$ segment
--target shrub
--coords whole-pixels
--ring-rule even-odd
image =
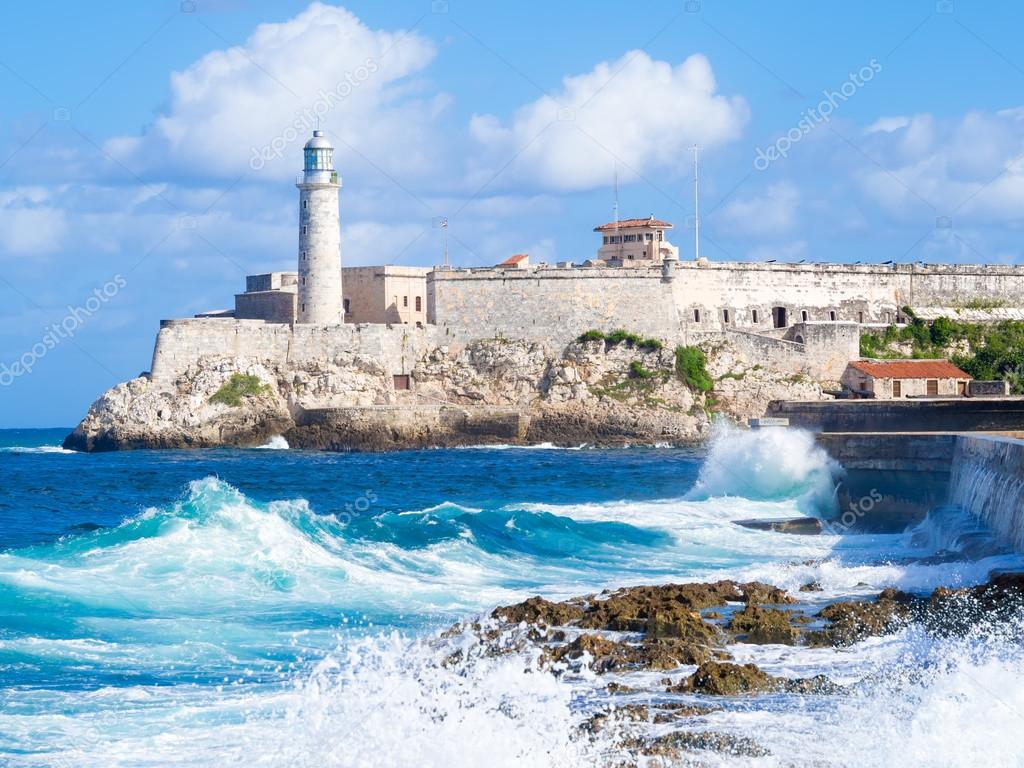
[[[641,339],[637,344],[639,348],[648,350],[657,351],[661,350],[664,345],[660,340],[653,338]]]
[[[706,368],[707,363],[705,353],[699,347],[691,346],[678,346],[675,350],[675,370],[680,379],[692,389],[702,392],[710,392],[713,387],[713,382]]]
[[[645,368],[639,361],[635,360],[630,362],[629,371],[630,377],[636,379],[650,379],[654,377],[655,373],[647,368]]]
[[[937,346],[943,347],[947,345],[952,341],[956,334],[956,324],[948,318],[944,317],[938,317],[933,322],[930,331],[931,342]]]
[[[578,341],[582,342],[597,341],[601,341],[605,340],[605,335],[602,331],[592,329],[587,331],[578,337]]]
[[[234,407],[240,406],[244,398],[266,394],[270,393],[270,387],[262,383],[256,375],[235,373],[209,398],[209,403],[219,403]]]
[[[634,333],[628,332],[623,329],[616,329],[605,337],[606,341],[612,345],[616,345],[625,341],[630,347],[639,344],[642,340],[640,336]]]

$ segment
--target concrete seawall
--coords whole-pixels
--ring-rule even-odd
[[[837,490],[840,514],[855,513],[857,527],[866,530],[899,530],[922,519],[931,508],[946,504],[958,506],[982,519],[1003,543],[1024,553],[1024,440],[1004,436],[966,433],[820,433],[817,440],[846,470]],[[869,498],[870,514],[859,513]]]
[[[1024,552],[1024,441],[1010,438],[984,435],[965,435],[958,437],[952,464],[952,470],[949,488],[949,503],[962,507],[981,518],[1001,539],[1018,551]]]
[[[766,416],[787,418],[792,426],[830,433],[940,432],[1024,432],[1024,398],[961,398],[944,399],[894,400],[841,400],[806,402],[794,401],[777,401],[770,404]]]

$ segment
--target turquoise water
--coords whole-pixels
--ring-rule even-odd
[[[482,448],[365,455],[266,449],[75,454],[57,448],[66,430],[0,430],[0,765],[592,765],[612,747],[581,744],[569,736],[595,696],[592,683],[525,673],[523,660],[483,660],[454,669],[436,665],[435,634],[453,622],[531,595],[568,596],[629,584],[728,577],[769,581],[795,591],[808,580],[822,583],[819,601],[895,585],[909,590],[984,579],[990,568],[1020,566],[1016,555],[934,565],[911,534],[799,537],[736,527],[735,519],[827,513],[833,477],[840,472],[802,432],[719,433],[709,451]],[[969,660],[971,676],[1024,680],[1011,646],[982,642],[948,653],[912,633],[845,652],[754,646],[738,651],[777,673],[819,671],[853,679],[907,654],[922,669],[940,669],[952,658]],[[841,704],[775,703],[735,711],[718,728],[749,730],[756,718],[787,724],[776,751],[820,749],[815,733],[841,718],[849,726],[835,734],[856,749],[863,707],[844,713]],[[919,709],[935,708],[930,725],[955,721],[957,711],[983,704],[963,691],[956,664],[932,685],[898,686],[877,701],[904,747],[920,736]],[[997,740],[989,744],[989,764],[1016,764],[1016,753]],[[1018,689],[1004,696],[1011,713],[1024,706]],[[856,764],[872,764],[867,742]],[[983,731],[1004,722],[989,715]]]

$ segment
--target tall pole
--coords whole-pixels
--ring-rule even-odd
[[[621,238],[619,234],[619,193],[617,169],[617,161],[614,165],[614,200],[613,204],[615,240],[617,244],[617,251],[620,261],[622,254],[622,247]]]
[[[695,261],[700,259],[699,236],[700,219],[699,212],[699,180],[698,173],[699,167],[698,158],[699,152],[703,148],[695,144],[690,148],[693,153],[694,198],[694,234],[695,240],[694,245]]]
[[[444,246],[443,263],[446,270],[449,266],[449,258],[448,235],[448,226],[449,224],[447,216],[442,219],[442,226],[444,233]]]

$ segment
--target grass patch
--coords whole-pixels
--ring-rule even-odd
[[[663,350],[663,342],[655,338],[644,338],[637,334],[621,329],[617,329],[607,334],[599,330],[593,329],[585,332],[576,339],[580,342],[604,341],[611,347],[625,342],[628,346],[653,351]]]
[[[701,392],[708,392],[712,390],[714,383],[707,370],[707,360],[703,350],[695,346],[678,346],[675,350],[675,370],[678,377],[692,389]]]
[[[235,373],[209,398],[209,403],[219,403],[234,407],[240,406],[246,397],[257,396],[270,393],[271,389],[268,385],[262,383],[256,375]]]
[[[634,360],[630,362],[629,371],[629,377],[635,379],[651,379],[655,377],[655,372],[644,367],[640,361]]]

